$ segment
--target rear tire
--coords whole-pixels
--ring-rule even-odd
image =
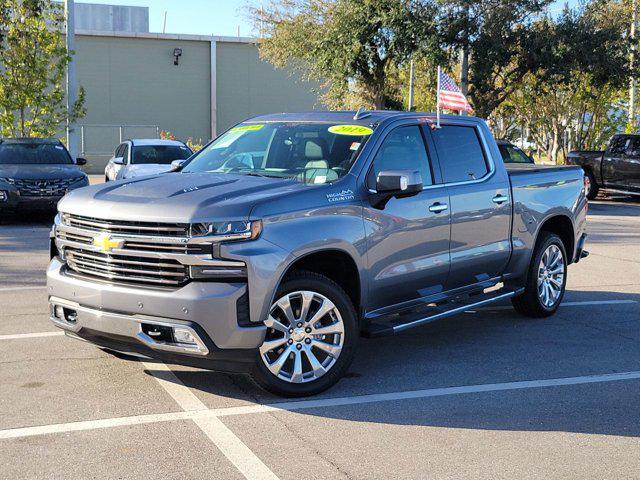
[[[589,186],[587,191],[586,196],[588,200],[592,200],[596,199],[599,193],[599,186],[597,185],[595,177],[591,171],[587,171],[585,174],[589,181]]]
[[[567,254],[562,240],[555,234],[548,232],[541,232],[527,275],[527,279],[524,293],[512,299],[513,308],[519,313],[526,316],[536,318],[543,318],[553,315],[561,304],[565,291],[567,276]]]
[[[268,328],[264,343],[256,353],[256,364],[251,375],[254,381],[262,388],[277,395],[288,397],[300,397],[318,394],[336,384],[346,372],[354,357],[359,335],[356,311],[349,297],[339,285],[327,277],[316,273],[299,271],[288,276],[279,287],[266,324]]]

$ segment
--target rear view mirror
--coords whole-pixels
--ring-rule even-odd
[[[178,159],[180,160],[175,160],[171,162],[171,170],[172,172],[179,171],[183,166],[186,160],[182,159]]]
[[[80,166],[85,165],[87,164],[87,160],[84,158],[78,157],[80,158],[76,158],[76,164]]]
[[[113,159],[113,163],[117,165],[122,165],[124,164],[124,160],[123,157],[117,157]]]

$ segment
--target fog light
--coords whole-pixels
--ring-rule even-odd
[[[177,327],[173,327],[173,335],[176,343],[195,345],[197,345],[197,341],[196,339],[189,330]]]
[[[56,305],[54,311],[54,316],[59,319],[64,319],[64,309],[62,306],[58,305]]]
[[[7,191],[1,190],[0,191],[0,202],[5,202],[8,200],[8,196]]]

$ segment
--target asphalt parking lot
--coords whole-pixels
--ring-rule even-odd
[[[394,478],[473,479],[555,478],[640,479],[640,203],[617,199],[590,205],[588,259],[570,267],[567,296],[557,315],[545,320],[524,319],[505,306],[467,313],[388,338],[361,341],[359,353],[346,378],[325,394],[302,401],[288,401],[266,394],[245,377],[116,357],[88,344],[62,336],[49,322],[44,276],[47,261],[48,218],[32,221],[16,218],[0,225],[0,479],[226,478],[273,479]]]

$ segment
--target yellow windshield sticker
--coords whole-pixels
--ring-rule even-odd
[[[242,125],[231,129],[230,132],[236,132],[253,131],[257,131],[262,129],[265,125],[263,124],[254,124],[250,125]]]
[[[362,136],[371,135],[374,131],[370,128],[365,126],[355,125],[336,125],[329,127],[328,131],[335,134],[341,135],[358,136]]]

